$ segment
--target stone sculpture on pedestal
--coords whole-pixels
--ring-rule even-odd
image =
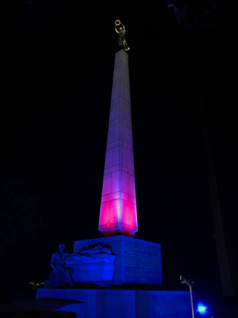
[[[49,281],[45,281],[45,286],[60,286],[66,284],[64,283],[69,283],[71,287],[73,285],[72,276],[72,275],[74,271],[71,267],[66,264],[66,259],[72,254],[66,253],[64,251],[65,245],[60,243],[59,247],[59,251],[55,253],[53,253],[52,258],[50,264],[53,269],[53,270],[50,275]]]
[[[114,289],[87,289],[84,285],[74,289],[61,288],[37,289],[37,299],[46,298],[77,299],[85,306],[85,311],[80,312],[75,310],[80,317],[91,318],[126,318],[130,317],[147,318],[159,317],[164,318],[187,318],[191,317],[190,297],[189,292],[154,290],[148,290],[148,286],[162,284],[162,273],[160,244],[151,242],[136,238],[135,234],[138,230],[133,148],[130,97],[130,89],[128,55],[125,51],[129,49],[125,39],[125,28],[122,24],[121,30],[117,32],[119,36],[119,44],[123,49],[116,53],[115,60],[107,143],[100,211],[98,228],[103,237],[74,241],[74,253],[66,256],[65,263],[62,267],[77,283],[95,283],[103,287],[113,285]],[[135,289],[121,288],[125,284],[136,284]],[[116,20],[116,27],[120,26],[121,22]],[[66,271],[71,267],[75,272]],[[145,288],[140,289],[142,283]]]
[[[129,51],[130,49],[126,41],[125,36],[126,32],[125,27],[121,22],[120,20],[116,20],[115,23],[115,30],[118,34],[119,35],[118,39],[118,43],[125,51]],[[119,32],[117,28],[119,27]]]
[[[112,253],[112,249],[110,245],[99,242],[90,246],[84,246],[79,249],[77,254],[73,254],[67,258],[66,263],[74,269],[73,277],[74,283],[91,282],[95,283],[101,286],[108,286],[113,284],[114,263],[117,257]]]
[[[75,283],[84,282],[92,282],[96,283],[100,285],[105,285],[105,283],[112,282],[114,267],[114,263],[116,256],[112,254],[112,249],[110,245],[101,243],[100,242],[90,246],[85,246],[80,249],[77,254],[64,253],[65,244],[59,244],[59,252],[53,253],[50,265],[53,269],[50,275],[49,281],[45,281],[45,287],[58,287],[68,283],[72,286],[75,281]]]

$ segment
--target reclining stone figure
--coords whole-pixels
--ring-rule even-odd
[[[58,287],[68,283],[73,287],[73,280],[72,276],[75,270],[67,264],[68,259],[70,264],[75,262],[72,262],[72,256],[75,261],[75,256],[78,261],[83,263],[88,261],[97,262],[93,256],[93,255],[98,254],[103,254],[112,255],[112,248],[108,244],[98,243],[84,248],[76,254],[72,253],[72,254],[64,252],[65,245],[60,243],[59,247],[59,251],[52,254],[50,265],[53,269],[50,275],[49,281],[45,281],[45,287]]]
[[[108,254],[108,255],[112,254],[112,250],[111,246],[107,244],[105,245],[102,243],[98,243],[93,245],[92,245],[87,248],[83,248],[83,249],[79,251],[79,254]]]

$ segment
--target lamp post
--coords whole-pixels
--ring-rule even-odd
[[[193,293],[192,286],[194,283],[195,282],[189,279],[186,279],[181,273],[180,278],[180,283],[183,284],[187,284],[189,286],[190,294],[191,304],[192,314],[192,318],[195,318],[194,303]]]

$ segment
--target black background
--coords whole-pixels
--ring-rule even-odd
[[[198,75],[202,82],[204,107],[209,130],[219,197],[229,253],[233,269],[237,261],[236,243],[237,185],[237,102],[235,88],[236,60],[232,7],[218,4],[213,27],[184,27],[174,19],[173,8],[167,8],[165,2],[113,2],[109,5],[103,2],[54,1],[13,1],[3,6],[4,26],[2,30],[1,87],[1,160],[0,171],[2,189],[7,184],[11,192],[13,182],[18,184],[15,196],[22,190],[25,194],[22,205],[34,199],[36,224],[33,230],[24,229],[19,238],[14,237],[15,220],[8,229],[13,239],[4,246],[5,235],[1,237],[2,277],[2,286],[11,286],[11,290],[16,291],[33,279],[37,281],[48,279],[51,254],[57,250],[58,244],[64,242],[68,251],[72,252],[74,241],[98,236],[98,222],[103,175],[115,53],[120,49],[117,43],[117,35],[114,30],[114,21],[119,18],[126,27],[129,47],[129,61],[133,131],[139,237],[146,240],[161,243],[164,288],[177,289],[188,287],[179,285],[179,273],[194,279],[198,299],[210,295],[222,295],[214,237],[214,228],[207,179],[206,154],[198,95]],[[1,295],[8,295],[4,287]]]

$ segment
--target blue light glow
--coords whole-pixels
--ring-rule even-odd
[[[206,312],[207,308],[207,307],[201,304],[199,304],[198,307],[198,312],[202,314],[204,314]]]

